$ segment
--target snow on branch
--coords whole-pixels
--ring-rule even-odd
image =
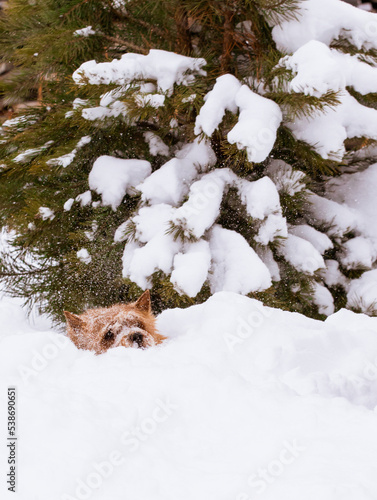
[[[237,94],[235,101],[240,110],[239,121],[228,134],[228,141],[232,144],[237,144],[238,149],[246,149],[249,161],[258,163],[263,161],[267,158],[273,147],[276,139],[277,130],[282,120],[282,113],[279,106],[273,101],[263,97],[253,92],[248,86],[243,85]]]
[[[345,54],[334,49],[330,49],[326,44],[313,40],[300,47],[292,56],[286,56],[281,59],[278,66],[282,66],[292,71],[295,76],[289,84],[288,89],[294,92],[303,92],[308,95],[320,97],[331,91],[338,91],[343,90],[348,86],[352,86],[355,90],[364,95],[371,93],[377,92],[377,68],[359,60],[358,58],[349,54]]]
[[[339,95],[340,104],[333,108],[328,108],[321,113],[311,117],[296,118],[295,122],[288,122],[287,125],[291,130],[296,139],[305,141],[309,144],[325,159],[329,158],[334,160],[341,161],[345,153],[344,141],[348,138],[359,137],[365,137],[376,140],[377,138],[377,110],[362,105],[346,91],[342,91]]]
[[[174,84],[188,85],[194,81],[196,75],[206,75],[206,73],[202,68],[207,62],[202,58],[193,58],[166,51],[153,49],[146,55],[131,53],[124,54],[120,60],[114,60],[110,62],[98,63],[94,60],[83,63],[73,74],[74,81],[78,84],[83,84],[86,78],[90,84],[96,85],[113,83],[123,85],[138,79],[144,80],[148,79],[157,80],[158,91],[171,93],[173,88]]]
[[[280,108],[274,101],[265,98],[252,91],[249,87],[240,83],[238,79],[229,74],[217,78],[214,88],[205,96],[205,103],[202,107],[195,123],[195,134],[203,132],[209,137],[218,128],[227,110],[235,114],[239,108],[240,112],[238,122],[227,135],[229,143],[237,145],[238,149],[246,149],[249,161],[258,162],[264,161],[271,151],[275,142],[277,130],[282,120],[282,114]]]
[[[106,156],[100,156],[94,163],[91,171],[89,175],[89,187],[93,190],[102,195],[102,201],[103,205],[110,205],[115,211],[122,201],[125,194],[134,194],[136,185],[146,178],[151,172],[151,166],[148,161],[135,159],[123,159]]]
[[[143,201],[153,203],[168,203],[175,206],[181,202],[188,192],[190,185],[199,174],[206,171],[216,163],[216,157],[210,145],[209,141],[203,140],[195,140],[193,143],[184,145],[176,154],[176,156],[163,165],[151,175],[141,184],[137,188],[141,192]]]
[[[235,100],[236,96],[242,85],[237,78],[230,74],[226,74],[217,78],[216,82],[212,90],[204,97],[205,103],[202,107],[199,114],[196,119],[194,133],[198,135],[203,132],[210,137],[220,124],[227,110],[235,114],[238,110]]]
[[[246,295],[251,292],[264,290],[270,287],[272,283],[270,273],[267,267],[249,245],[242,235],[234,231],[228,230],[220,226],[215,224],[211,230],[210,241],[210,247],[213,260],[210,279],[211,291],[213,293],[220,291],[230,291]]]
[[[288,53],[292,53],[311,40],[316,40],[329,45],[333,41],[343,36],[351,41],[358,49],[362,48],[366,50],[377,47],[377,15],[354,7],[340,0],[306,0],[301,2],[300,9],[297,14],[297,19],[291,19],[280,23],[273,28],[272,34],[279,50]]]

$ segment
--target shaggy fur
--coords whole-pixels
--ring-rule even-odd
[[[66,311],[64,311],[67,322],[67,333],[70,338],[78,348],[94,351],[97,355],[105,352],[110,348],[119,346],[144,348],[161,343],[166,338],[156,332],[155,318],[151,311],[150,295],[148,290],[139,297],[136,302],[128,304],[117,304],[107,308],[102,308],[90,309],[80,315],[76,315]]]

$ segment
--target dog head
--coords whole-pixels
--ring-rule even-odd
[[[111,348],[119,346],[129,347],[146,348],[160,343],[166,338],[156,332],[155,319],[151,311],[150,295],[148,290],[139,297],[136,302],[128,304],[119,304],[106,308],[102,308],[90,309],[79,315],[64,311],[67,322],[67,333],[69,337],[75,344],[79,348],[93,351],[97,354],[101,354]]]

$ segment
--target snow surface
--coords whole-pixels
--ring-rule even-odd
[[[30,324],[17,300],[4,297],[0,303],[0,380],[2,395],[10,387],[17,387],[17,495],[7,491],[4,479],[1,484],[1,497],[22,500],[78,500],[86,498],[93,500],[164,500],[168,499],[193,500],[223,499],[246,500],[261,498],[268,500],[371,500],[377,497],[376,469],[377,455],[377,319],[343,310],[320,322],[295,314],[265,307],[260,302],[228,292],[215,295],[203,305],[165,311],[158,318],[159,331],[169,337],[166,343],[146,350],[115,348],[100,356],[76,348],[66,337],[55,332],[42,317]],[[7,472],[6,423],[6,404],[0,406],[0,426],[3,445],[0,449],[0,469]]]

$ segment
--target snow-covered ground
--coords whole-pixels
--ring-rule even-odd
[[[167,310],[158,317],[159,330],[170,338],[165,344],[146,350],[115,348],[100,356],[79,350],[62,335],[53,330],[46,319],[35,316],[31,322],[17,300],[4,297],[0,303],[0,378],[1,382],[0,435],[1,498],[15,498],[25,500],[178,500],[375,500],[377,496],[377,319],[342,310],[321,323],[298,314],[267,308],[257,301],[229,292],[219,292],[203,304],[184,310]],[[8,471],[6,439],[6,387],[17,387],[17,494],[8,493],[4,471]]]

